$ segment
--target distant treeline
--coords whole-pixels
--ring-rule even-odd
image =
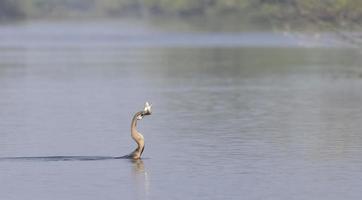
[[[226,15],[246,16],[258,20],[268,19],[285,20],[295,20],[304,19],[313,21],[316,20],[324,22],[339,23],[360,23],[362,15],[362,0],[0,0],[0,19],[48,18],[49,17],[57,17],[61,18],[68,17],[110,17],[133,16],[148,16],[146,17],[159,16],[192,17],[193,16],[222,17]]]

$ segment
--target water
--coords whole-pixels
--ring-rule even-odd
[[[0,26],[0,156],[0,199],[216,199],[361,199],[362,153],[361,119],[362,115],[362,81],[361,56],[357,50],[337,47],[329,48],[324,39],[312,41],[298,38],[283,40],[284,36],[274,33],[261,33],[257,34],[177,33],[164,32],[140,25],[130,27],[115,23],[34,23]],[[133,114],[142,108],[145,101],[153,102],[153,115],[145,117],[139,124],[139,131],[145,135],[146,144],[143,159],[138,161],[111,158],[130,153],[136,147],[130,136],[130,121]],[[223,38],[226,42],[214,42],[214,38]],[[268,39],[285,41],[282,45]],[[315,48],[306,48],[311,42]],[[259,43],[257,38],[263,38]]]

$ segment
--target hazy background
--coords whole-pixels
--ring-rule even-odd
[[[127,0],[106,0],[102,1],[90,0],[31,0],[27,1],[17,0],[2,0],[0,3],[0,19],[5,22],[17,20],[19,21],[37,19],[86,19],[107,18],[120,19],[129,18],[145,20],[163,20],[159,23],[164,24],[170,23],[170,19],[179,19],[190,25],[197,27],[201,30],[226,31],[237,31],[246,30],[245,24],[257,24],[270,28],[289,29],[306,30],[306,28],[320,28],[324,30],[339,29],[339,28],[358,29],[361,27],[360,21],[362,10],[362,3],[355,0],[227,0],[223,1],[213,0],[177,0],[173,1],[163,0],[139,0],[135,1]]]
[[[163,0],[106,0],[102,1],[90,0],[58,0],[0,0],[0,22],[5,23],[22,22],[38,20],[67,21],[122,20],[130,20],[162,29],[166,28],[175,31],[204,31],[219,32],[272,31],[282,32],[286,34],[299,32],[312,34],[319,39],[321,33],[329,33],[354,46],[361,47],[361,36],[359,32],[361,28],[362,3],[355,0],[228,0],[224,1],[214,0],[177,0],[173,1]]]

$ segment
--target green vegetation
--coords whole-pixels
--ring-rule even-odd
[[[362,0],[0,0],[0,19],[5,20],[31,18],[66,18],[70,17],[74,18],[101,17],[125,17],[123,16],[142,17],[165,16],[169,17],[186,18],[195,17],[220,18],[233,16],[240,19],[245,18],[256,21],[284,22],[298,22],[302,23],[311,22],[321,24],[325,23],[332,24],[355,26],[359,24],[362,16]]]

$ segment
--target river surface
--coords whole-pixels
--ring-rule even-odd
[[[359,50],[332,44],[330,36],[290,35],[283,33],[217,33],[164,31],[140,24],[134,25],[110,22],[84,23],[48,22],[30,22],[21,24],[0,25],[0,199],[12,200],[29,199],[82,199],[87,200],[112,199],[196,199],[200,200],[219,199],[328,200],[353,199],[358,200],[362,198],[362,82],[361,54]],[[145,101],[153,103],[153,113],[138,123],[138,129],[145,136],[146,145],[142,160],[135,161],[111,158],[129,153],[136,147],[130,136],[130,122],[134,113],[142,109]]]

